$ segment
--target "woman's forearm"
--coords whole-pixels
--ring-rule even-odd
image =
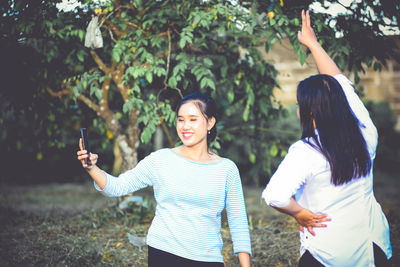
[[[241,267],[250,267],[250,255],[248,253],[244,252],[239,252],[238,255],[239,260],[240,264]]]
[[[88,173],[100,188],[103,189],[105,188],[107,182],[107,178],[105,173],[96,165],[95,164],[92,168],[88,169],[87,168]]]
[[[292,197],[288,205],[284,207],[273,207],[281,212],[288,214],[295,218],[300,227],[300,229],[302,232],[305,226],[311,234],[316,235],[312,227],[328,227],[325,223],[331,220],[326,214],[316,214],[304,208]]]
[[[315,62],[320,73],[321,74],[326,74],[332,76],[334,76],[341,73],[340,69],[338,68],[336,64],[332,59],[326,52],[321,45],[318,42],[308,47],[310,50],[313,56]]]
[[[293,197],[292,197],[288,205],[284,207],[277,207],[271,206],[281,212],[292,216],[295,217],[295,215],[299,213],[300,211],[304,209],[304,208],[297,203]]]

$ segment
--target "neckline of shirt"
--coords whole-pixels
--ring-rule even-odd
[[[200,165],[215,165],[220,163],[224,161],[226,159],[222,157],[221,160],[214,162],[200,162],[189,159],[186,158],[178,154],[173,151],[171,150],[173,149],[168,148],[168,149],[170,152],[171,153],[177,157],[181,159],[190,163],[192,163]]]

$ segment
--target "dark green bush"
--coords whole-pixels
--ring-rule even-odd
[[[374,165],[376,169],[388,172],[395,172],[400,170],[400,132],[396,131],[395,127],[397,120],[396,116],[391,108],[388,103],[384,102],[379,102],[367,101],[366,104],[367,108],[370,112],[370,115],[378,131],[379,138],[378,143]]]

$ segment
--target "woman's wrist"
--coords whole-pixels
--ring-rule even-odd
[[[313,42],[307,45],[306,47],[312,52],[316,50],[322,49],[322,47],[318,41],[314,41],[316,42]]]
[[[89,172],[89,171],[93,170],[93,168],[97,165],[89,165],[91,166],[87,165],[89,166],[85,167],[85,170]]]

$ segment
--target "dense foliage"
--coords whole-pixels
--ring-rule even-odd
[[[14,155],[12,162],[21,155],[21,151],[30,152],[25,161],[34,164],[48,160],[50,155],[65,152],[59,159],[73,155],[79,127],[86,126],[90,130],[93,152],[103,152],[102,157],[110,169],[111,164],[106,155],[114,151],[116,162],[114,172],[136,165],[140,147],[147,153],[151,148],[140,144],[154,142],[153,135],[157,128],[161,127],[167,140],[164,145],[172,146],[178,141],[174,128],[174,106],[183,95],[195,91],[206,92],[215,98],[220,107],[219,139],[211,145],[217,150],[222,146],[221,153],[236,160],[248,182],[257,184],[270,174],[278,161],[284,156],[288,145],[297,136],[293,132],[277,128],[277,120],[285,115],[281,106],[274,100],[273,89],[278,87],[275,68],[261,57],[260,48],[268,53],[276,42],[288,37],[300,62],[304,64],[306,53],[297,40],[297,32],[300,26],[299,11],[319,1],[161,1],[118,1],[84,1],[72,11],[63,11],[57,4],[62,1],[9,1],[1,3],[1,41],[2,64],[6,70],[2,73],[1,116],[1,149]],[[399,4],[395,1],[355,1],[345,14],[330,18],[325,14],[313,12],[312,17],[319,39],[343,69],[356,73],[363,70],[362,63],[379,68],[388,57],[397,57],[394,44],[384,36],[380,25],[389,23],[392,28],[398,29]],[[93,16],[97,16],[104,45],[101,49],[84,47],[85,29]],[[372,12],[363,12],[367,4]],[[326,5],[337,1],[325,1]]]

